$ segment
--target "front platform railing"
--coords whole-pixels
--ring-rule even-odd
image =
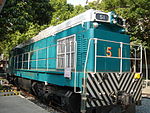
[[[119,59],[120,61],[120,67],[119,65],[120,69],[119,72],[122,73],[123,71],[123,60],[127,60],[134,61],[134,64],[131,65],[134,65],[134,69],[133,72],[137,72],[137,68],[138,66],[137,61],[140,61],[140,68],[139,72],[142,73],[142,45],[132,45],[128,43],[119,42],[115,41],[106,40],[95,38],[91,38],[89,41],[88,45],[88,49],[87,50],[85,63],[84,68],[84,72],[86,72],[88,62],[90,49],[92,41],[93,39],[94,43],[94,55],[95,53],[94,57],[95,56],[94,60],[95,58],[94,65],[94,71],[96,74],[97,70],[96,71],[97,64],[96,66],[97,62],[97,58],[102,58],[115,59]],[[120,55],[119,56],[105,55],[98,55],[97,52],[98,48],[97,45],[98,41],[104,42],[108,43],[106,42],[113,43],[121,45],[119,46],[120,48],[119,47],[120,51]],[[131,51],[127,51],[131,54],[130,55],[129,57],[124,57],[123,54],[123,47],[125,46],[129,46],[130,50]],[[130,57],[131,55],[135,57]]]
[[[129,87],[130,87],[133,85],[128,82],[126,81],[129,81],[128,79],[129,77],[126,77],[123,75],[129,75],[131,76],[135,74],[133,73],[139,72],[137,73],[142,73],[142,45],[133,45],[128,43],[113,41],[96,38],[91,38],[88,43],[87,53],[86,54],[86,58],[84,66],[84,72],[83,85],[82,96],[81,111],[85,111],[87,106],[87,102],[86,102],[88,97],[86,96],[88,95],[87,91],[88,91],[92,94],[90,95],[95,95],[94,91],[95,92],[97,92],[96,94],[98,97],[99,99],[99,96],[103,96],[103,91],[99,92],[98,89],[100,90],[101,89],[101,85],[103,86],[105,85],[104,82],[106,82],[109,87],[109,85],[113,85],[115,86],[112,82],[111,78],[113,77],[111,76],[112,77],[108,77],[111,84],[107,83],[109,81],[105,81],[105,80],[102,82],[98,80],[103,78],[99,78],[99,76],[100,72],[105,73],[113,73],[112,75],[114,76],[114,74],[115,72],[115,75],[116,76],[124,76],[123,78],[127,78],[125,83],[124,81],[121,82],[124,82],[124,86],[126,86],[126,83],[127,83]],[[116,71],[114,67],[112,71],[108,71],[106,66],[105,70],[101,71],[97,70],[97,67],[103,68],[97,63],[102,63],[97,60],[99,58],[103,59],[104,58],[116,61],[118,62],[119,61],[118,65],[119,68],[117,72]],[[93,72],[89,71],[89,59],[91,51],[94,51],[92,52],[94,55],[94,65]],[[118,47],[118,52],[119,52],[118,56],[116,55],[112,55],[111,51],[111,47],[108,46],[112,45],[117,43],[117,47],[115,48],[116,52]],[[124,63],[126,59],[127,61],[126,66],[128,66],[127,70],[124,70]],[[104,44],[108,45],[107,49],[102,45],[101,45],[102,43],[99,44],[99,42],[103,42]],[[125,56],[124,52],[126,49],[127,54]],[[106,93],[110,94],[108,92],[104,92],[104,94]],[[114,77],[116,81],[117,81],[116,79],[117,77]],[[106,63],[109,63],[107,62],[103,61]],[[116,84],[120,84],[118,83],[116,82]],[[115,87],[119,87],[118,85]],[[128,46],[125,48],[123,47]],[[104,89],[107,90],[108,88]],[[103,49],[103,50],[101,49],[102,47]],[[100,53],[103,52],[103,54]],[[132,77],[129,78],[133,79],[132,78]],[[140,82],[141,81],[137,82],[140,83]],[[91,86],[89,85],[90,83],[91,85]],[[105,97],[104,97],[104,98],[108,99]],[[109,43],[110,43],[112,44],[108,44]],[[118,60],[113,60],[116,59]],[[113,64],[116,65],[118,64]],[[127,74],[122,74],[125,73]],[[95,77],[98,76],[97,78]],[[115,88],[114,86],[113,88]],[[93,93],[92,91],[93,89]],[[92,77],[89,77],[90,76]],[[103,85],[102,84],[103,82]]]
[[[96,73],[97,71],[97,58],[101,58],[116,59],[120,60],[119,66],[120,68],[118,72],[118,73],[122,74],[124,70],[123,69],[123,60],[130,60],[131,63],[129,63],[130,71],[128,72],[135,72],[142,73],[142,45],[134,45],[127,43],[119,42],[115,41],[107,40],[96,38],[92,38],[89,40],[88,47],[86,55],[86,58],[84,66],[84,72],[83,89],[83,93],[86,93],[86,77],[88,76],[86,76],[88,72],[87,68],[88,64],[89,54],[91,50],[91,48],[90,50],[92,43],[94,46],[94,58],[95,56],[94,61],[94,72],[92,73]],[[98,42],[110,43],[115,44],[119,44],[119,49],[120,51],[118,56],[113,56],[109,54],[111,54],[110,51],[108,51],[109,55],[99,55],[97,54],[98,48]],[[123,48],[124,46],[128,46],[130,50],[126,52],[129,52],[129,57],[127,57],[123,56],[123,51],[124,53]],[[102,71],[105,72],[105,71],[106,70]],[[130,56],[135,56],[133,57]],[[101,48],[101,45],[100,46]],[[107,53],[107,50],[106,51]]]

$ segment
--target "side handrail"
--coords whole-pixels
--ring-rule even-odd
[[[77,62],[77,41],[75,41],[74,46],[75,51],[74,49],[75,53],[74,64],[75,71],[74,69],[75,73],[74,71],[75,75],[73,76],[75,76],[74,81],[74,92],[76,93],[80,93],[82,92],[78,92],[77,89],[77,64],[76,66]]]
[[[90,48],[91,40],[94,40],[92,39],[93,38],[89,39],[87,51],[86,56],[84,67],[84,74],[83,87],[83,94],[86,94],[86,69],[88,60],[89,52]]]

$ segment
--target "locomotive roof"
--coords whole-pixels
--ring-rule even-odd
[[[62,23],[55,26],[51,26],[47,28],[46,29],[41,31],[40,33],[39,31],[39,34],[27,41],[23,43],[22,43],[15,47],[16,48],[20,48],[35,42],[41,40],[50,36],[52,36],[59,32],[60,32],[69,28],[75,26],[79,24],[83,24],[81,23],[88,21],[92,21],[94,20],[92,16],[92,14],[96,11],[98,10],[90,9],[78,15],[63,22]],[[102,11],[97,11],[100,12]]]

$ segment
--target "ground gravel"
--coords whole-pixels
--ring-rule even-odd
[[[37,99],[35,99],[31,97],[32,98],[28,97],[25,99],[27,99],[39,106],[44,109],[50,113],[63,113],[63,112],[56,110],[53,108],[44,104]]]
[[[136,113],[150,113],[150,98],[142,98],[142,105],[136,107]],[[49,106],[47,106],[43,104],[37,100],[32,99],[28,99],[33,102],[44,109],[51,113],[64,113],[60,111],[58,111]]]
[[[142,105],[141,106],[137,106],[136,109],[136,113],[150,113],[150,98],[142,98]]]
[[[138,106],[136,106],[136,113],[150,113],[150,98],[142,98],[142,105]],[[37,105],[41,107],[50,113],[63,113],[63,112],[56,110],[53,108],[42,103],[38,100],[31,97],[27,97],[25,98],[31,101]]]

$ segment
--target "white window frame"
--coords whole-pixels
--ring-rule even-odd
[[[64,69],[67,68],[67,65],[66,64],[67,64],[68,60],[70,58],[66,59],[67,56],[65,55],[69,53],[69,54],[73,54],[74,53],[74,59],[73,60],[70,60],[70,64],[69,64],[70,67],[73,69],[75,68],[75,63],[76,61],[74,59],[76,59],[76,56],[75,55],[76,55],[75,49],[76,50],[76,47],[75,47],[76,45],[75,45],[75,41],[76,41],[76,35],[74,34],[66,37],[63,37],[63,38],[57,40],[57,55],[56,56],[57,56],[56,67],[57,69]],[[68,39],[72,37],[74,38],[73,43],[74,43],[74,51],[71,51],[71,52],[69,51],[69,52],[66,52],[66,47],[64,48],[65,49],[63,53],[60,53],[58,52],[59,51],[59,44],[58,43],[59,41],[61,41],[61,40],[65,40],[65,46],[66,46],[66,39]],[[64,62],[64,66],[63,67],[58,67],[59,65],[58,64],[59,63],[59,59],[58,59],[59,57],[58,56],[60,56],[60,55],[64,55],[63,62]],[[71,61],[73,61],[74,63],[73,63],[74,64],[73,67],[72,66],[70,66],[72,62]],[[69,41],[69,45],[70,45],[70,41]],[[70,47],[70,46],[69,46]],[[67,60],[67,61],[66,60]]]

